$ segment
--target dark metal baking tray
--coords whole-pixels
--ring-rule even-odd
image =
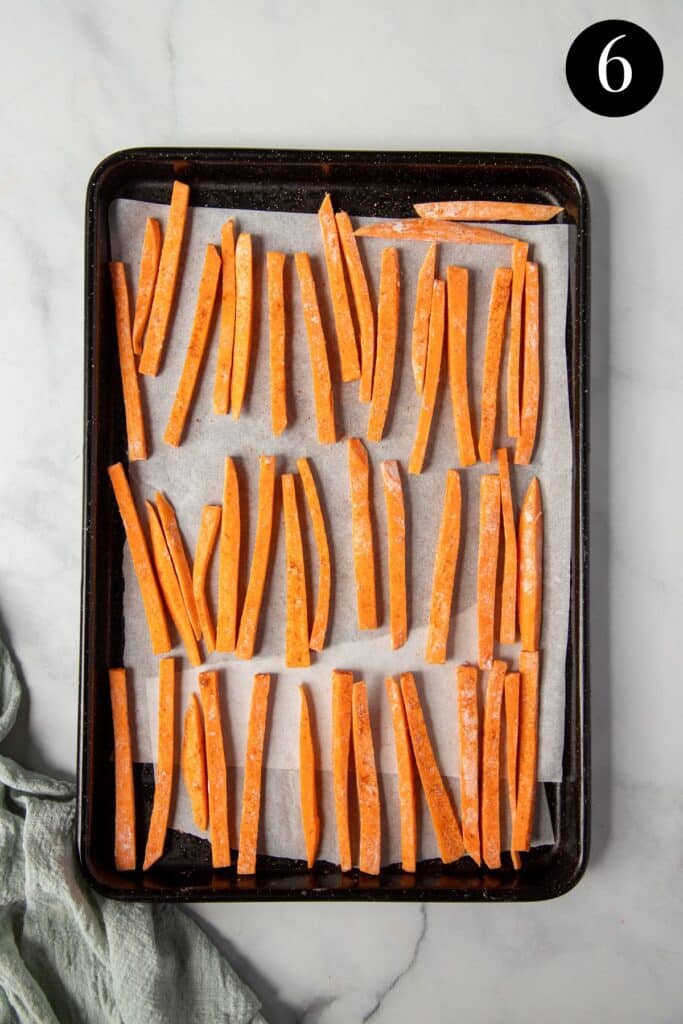
[[[588,516],[589,205],[585,186],[575,169],[553,156],[488,153],[327,152],[187,148],[174,150],[136,148],[111,155],[95,169],[87,189],[85,258],[85,415],[77,845],[82,870],[93,886],[110,897],[132,900],[369,900],[510,901],[548,899],[566,892],[580,880],[588,858],[590,813],[589,700],[587,620]],[[107,266],[109,255],[108,211],[111,201],[123,197],[168,203],[171,182],[177,178],[190,184],[193,205],[315,212],[325,191],[331,191],[336,205],[358,215],[397,217],[412,215],[412,203],[448,196],[552,203],[563,206],[570,239],[570,279],[566,339],[574,454],[571,598],[566,675],[566,722],[563,781],[545,785],[555,836],[553,845],[532,849],[519,872],[478,870],[469,859],[448,867],[436,861],[422,862],[413,876],[391,866],[376,877],[342,873],[333,865],[320,865],[310,872],[303,862],[261,857],[255,877],[237,878],[233,869],[212,870],[208,841],[170,831],[164,857],[149,872],[117,873],[113,863],[113,742],[107,678],[109,665],[121,663],[123,648],[122,593],[122,533],[105,468],[126,455],[125,428]],[[152,767],[135,766],[139,849],[143,849],[153,792]]]

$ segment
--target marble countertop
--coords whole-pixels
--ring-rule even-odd
[[[674,446],[683,434],[683,362],[680,338],[680,245],[673,227],[682,223],[680,114],[683,11],[678,0],[624,0],[617,14],[647,27],[663,50],[665,74],[659,97],[638,115],[612,121],[580,108],[564,83],[564,56],[574,36],[590,23],[616,13],[607,2],[512,5],[499,0],[471,7],[435,0],[429,3],[288,5],[265,0],[249,4],[64,0],[60,5],[26,0],[3,19],[0,68],[0,262],[2,371],[0,375],[0,617],[30,691],[7,751],[34,768],[73,776],[75,765],[81,521],[84,191],[92,168],[109,152],[134,145],[233,145],[319,148],[470,149],[545,152],[564,157],[583,173],[591,195],[593,220],[591,611],[593,755],[593,850],[587,874],[576,890],[557,901],[536,905],[217,905],[191,909],[262,998],[265,1015],[273,1024],[436,1021],[565,1021],[674,1022],[681,1014],[681,865],[683,745],[680,740],[683,693],[674,655],[676,623],[681,621],[683,463]]]

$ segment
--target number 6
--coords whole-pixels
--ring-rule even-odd
[[[625,33],[614,38],[606,45],[601,53],[598,64],[598,75],[601,86],[607,91],[611,93],[617,93],[625,91],[631,83],[633,75],[631,66],[627,59],[621,56],[609,56],[612,46],[621,39],[625,38]],[[608,63],[616,61],[621,64],[623,72],[623,78],[621,86],[617,88],[612,88],[609,83],[607,75]]]

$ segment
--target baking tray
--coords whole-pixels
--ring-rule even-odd
[[[85,255],[85,411],[77,846],[82,872],[95,888],[110,897],[128,900],[188,901],[227,900],[361,900],[515,901],[553,898],[571,889],[582,877],[589,851],[590,809],[589,698],[587,621],[588,529],[589,208],[586,187],[577,172],[562,160],[549,156],[484,153],[331,152],[229,149],[144,149],[126,150],[109,156],[95,169],[87,189]],[[444,197],[482,198],[563,205],[563,220],[570,225],[570,276],[566,338],[574,460],[570,617],[566,669],[566,715],[563,781],[545,785],[555,837],[554,845],[531,849],[520,871],[477,869],[469,859],[446,867],[439,861],[420,862],[414,876],[391,866],[375,877],[341,873],[334,865],[322,864],[309,871],[304,862],[260,856],[254,877],[237,877],[233,869],[212,870],[208,841],[170,830],[164,857],[148,872],[116,873],[113,862],[113,740],[107,676],[109,666],[121,663],[123,654],[122,569],[123,533],[106,472],[107,465],[126,458],[126,435],[107,264],[109,257],[108,211],[111,202],[119,197],[168,203],[171,182],[177,178],[190,184],[192,205],[315,213],[325,191],[332,191],[335,206],[360,216],[402,217],[412,215],[412,203]],[[143,849],[153,796],[152,765],[135,766],[139,850]]]

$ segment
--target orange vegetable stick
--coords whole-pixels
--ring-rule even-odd
[[[430,317],[433,301],[433,290],[435,274],[437,243],[433,242],[429,247],[418,275],[412,335],[411,358],[416,390],[418,394],[422,394],[427,355]]]
[[[414,208],[421,218],[443,220],[470,221],[548,221],[561,212],[563,207],[544,204],[530,204],[511,202],[487,201],[448,201],[415,204]]]
[[[171,645],[163,603],[144,534],[125,472],[120,462],[108,467],[108,471],[125,531],[135,572],[139,584],[149,630],[153,653],[157,655],[170,651]]]
[[[484,863],[490,868],[499,868],[501,864],[500,805],[500,740],[502,700],[505,677],[507,666],[504,661],[494,661],[487,684],[484,718],[484,728],[482,770],[482,809],[481,814],[482,836],[482,852]]]
[[[318,559],[318,593],[315,614],[309,641],[310,650],[321,651],[324,647],[328,622],[331,591],[331,559],[327,533],[321,506],[314,479],[307,458],[301,458],[296,462],[300,474],[311,519]]]
[[[190,338],[182,371],[174,401],[164,435],[164,442],[175,447],[179,446],[193,399],[207,344],[218,287],[221,262],[219,253],[215,246],[207,245]]]
[[[219,572],[216,650],[220,652],[234,652],[236,641],[240,543],[241,532],[239,484],[234,463],[232,457],[226,457],[219,551]]]
[[[194,823],[202,830],[206,830],[208,826],[208,795],[206,753],[204,735],[204,729],[199,702],[196,693],[192,694],[185,714],[181,758],[183,776],[192,807]]]
[[[416,868],[417,835],[415,774],[410,739],[403,701],[399,685],[393,677],[386,677],[385,686],[391,713],[397,764],[401,829],[401,861],[402,869],[407,872],[414,872]]]
[[[437,764],[426,726],[414,678],[412,673],[405,673],[400,676],[401,688],[411,739],[412,749],[436,836],[441,858],[445,864],[454,862],[465,854],[459,825]]]
[[[161,252],[151,309],[147,326],[144,345],[138,369],[141,374],[156,376],[159,371],[171,313],[175,292],[189,198],[189,186],[176,180],[173,185],[165,236]]]
[[[353,672],[334,670],[332,674],[332,763],[335,813],[338,847],[341,870],[345,872],[352,869],[349,821],[349,797],[348,782],[352,724],[352,706]]]
[[[491,669],[494,647],[496,590],[499,550],[500,520],[500,478],[496,475],[485,475],[481,477],[480,490],[479,548],[478,552],[477,583],[478,655],[480,669]]]
[[[352,292],[360,334],[361,362],[361,372],[359,398],[360,402],[370,402],[372,395],[372,384],[374,363],[375,331],[374,313],[367,280],[349,216],[341,210],[336,216],[336,222]]]
[[[227,220],[221,229],[221,261],[222,265],[221,284],[221,304],[218,347],[213,396],[213,409],[216,414],[227,414],[229,410],[231,379],[234,349],[236,292],[234,224],[233,220]]]
[[[481,417],[478,447],[480,459],[484,462],[491,462],[493,446],[497,414],[498,385],[503,344],[505,333],[505,322],[510,293],[512,274],[511,269],[499,267],[495,271],[489,307],[481,398]]]
[[[267,263],[268,315],[269,321],[270,355],[271,421],[273,434],[280,435],[287,425],[286,365],[285,359],[286,331],[284,281],[285,254],[280,252],[267,252]]]
[[[401,220],[380,222],[356,230],[355,235],[360,236],[415,241],[435,241],[458,244],[512,244],[513,238],[505,234],[485,228],[474,227],[467,225],[417,218],[413,219],[408,218]]]
[[[197,640],[201,639],[201,627],[196,603],[194,598],[192,576],[175,511],[172,505],[161,492],[157,492],[155,496],[156,507],[168,549],[173,563],[188,617]]]
[[[522,405],[520,419],[520,435],[518,439],[514,458],[515,464],[528,464],[532,456],[536,438],[540,399],[540,324],[539,301],[539,273],[537,264],[529,262],[526,270],[525,293],[524,360],[522,395]]]
[[[135,804],[130,730],[129,725],[126,669],[122,668],[109,669],[109,677],[114,739],[115,797],[114,854],[116,871],[134,871],[136,864]]]
[[[435,558],[425,658],[428,663],[441,664],[445,662],[448,636],[450,626],[454,584],[459,550],[461,518],[461,491],[459,473],[454,470],[448,470],[446,478],[446,489]]]
[[[318,214],[322,237],[340,358],[342,380],[345,382],[360,379],[360,369],[354,328],[344,274],[344,268],[334,212],[329,194],[326,194]]]
[[[429,339],[425,377],[416,435],[409,462],[409,473],[418,474],[422,472],[426,450],[430,434],[440,377],[443,351],[446,294],[444,281],[436,280],[433,287],[432,304],[429,325]]]
[[[381,467],[387,523],[389,586],[391,645],[392,649],[397,649],[405,644],[407,636],[406,554],[406,530],[404,501],[398,461],[388,460],[381,463]]]
[[[134,354],[141,354],[143,347],[143,339],[150,313],[158,270],[162,243],[160,222],[148,216],[146,222],[142,248],[132,333],[132,345]]]
[[[317,427],[317,436],[319,443],[334,443],[336,439],[332,385],[327,353],[327,345],[320,314],[314,278],[308,253],[300,252],[295,254],[295,264],[299,282],[311,364],[313,390]]]
[[[507,448],[502,448],[497,451],[499,469],[504,540],[504,555],[499,637],[501,643],[514,643],[516,639],[517,571],[517,542]]]
[[[185,647],[192,666],[199,666],[202,660],[176,575],[172,560],[154,504],[146,500],[148,520],[154,564],[167,608]]]
[[[236,284],[235,307],[235,325],[232,372],[231,377],[231,412],[234,419],[238,419],[243,406],[250,366],[253,329],[253,255],[251,234],[240,233],[235,248],[235,270]]]
[[[375,560],[370,505],[370,483],[368,454],[361,441],[355,437],[348,441],[352,530],[352,540],[357,602],[358,628],[362,630],[378,628],[377,614],[375,568]]]
[[[256,531],[250,574],[242,611],[235,653],[238,657],[247,659],[253,656],[259,616],[269,562],[272,532],[276,459],[272,456],[260,456],[258,509]]]
[[[519,621],[522,647],[523,651],[536,651],[539,647],[542,605],[543,509],[538,479],[534,477],[530,484],[520,509],[519,526],[519,574],[518,591]]]
[[[175,698],[175,660],[171,658],[162,658],[159,665],[158,719],[158,747],[153,804],[142,870],[146,870],[162,856],[167,832],[174,778]]]
[[[478,672],[476,666],[460,665],[457,669],[460,780],[460,791],[463,838],[465,850],[479,866],[481,862],[480,851],[479,816],[479,723],[478,700]]]
[[[139,382],[136,370],[130,332],[130,319],[129,300],[124,263],[112,261],[109,265],[115,308],[117,340],[127,434],[129,461],[142,460],[147,458],[147,448]]]
[[[264,742],[270,684],[270,674],[256,674],[254,678],[248,728],[241,816],[237,868],[237,875],[255,874],[261,798],[262,770]]]
[[[360,871],[367,874],[378,875],[380,871],[381,847],[381,828],[379,790],[376,770],[374,749],[365,682],[360,681],[353,684],[352,695],[352,715],[353,737],[360,824],[359,852],[358,865]]]
[[[520,354],[522,323],[522,302],[527,262],[528,243],[517,241],[513,244],[512,255],[512,284],[510,310],[510,343],[508,365],[507,394],[507,430],[510,437],[517,438],[520,430]]]
[[[214,868],[226,867],[231,865],[231,855],[229,833],[227,788],[227,768],[224,747],[220,705],[218,691],[218,673],[214,671],[199,673],[198,684],[203,713],[208,787],[209,820],[212,862]]]
[[[522,651],[519,660],[521,682],[520,693],[520,713],[518,759],[517,798],[511,849],[519,852],[526,851],[530,847],[534,816],[536,789],[538,738],[539,674],[539,653]]]
[[[294,477],[292,474],[283,474],[281,478],[282,486],[283,507],[287,572],[286,647],[285,661],[287,667],[306,667],[310,665],[306,580],[302,538],[298,511]]]
[[[475,464],[477,460],[473,437],[470,411],[467,364],[468,269],[449,265],[447,269],[448,314],[448,361],[450,390],[454,422],[460,462],[463,467]]]
[[[506,766],[508,797],[511,824],[515,819],[517,796],[517,770],[520,692],[520,676],[518,672],[506,674],[505,680],[504,691],[506,734]],[[514,869],[519,870],[521,866],[521,859],[517,851],[511,850],[511,856]]]
[[[209,568],[221,522],[221,506],[207,505],[203,509],[193,566],[192,586],[202,634],[207,651],[210,655],[216,648],[216,632],[206,592],[206,585]]]
[[[385,248],[382,252],[380,278],[380,291],[378,309],[377,347],[372,396],[367,432],[368,440],[379,442],[382,438],[390,401],[393,383],[400,311],[400,281],[398,251],[393,248]]]
[[[316,774],[316,757],[308,701],[305,686],[299,685],[301,700],[299,748],[300,788],[301,811],[308,869],[313,868],[320,840],[320,821],[318,809]]]

